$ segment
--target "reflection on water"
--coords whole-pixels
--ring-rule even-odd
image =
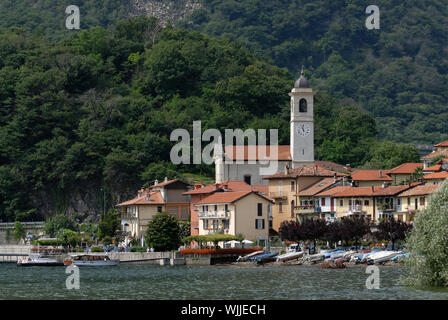
[[[67,275],[64,267],[35,267],[21,268],[11,264],[0,264],[0,299],[157,299],[177,300],[184,299],[228,299],[232,300],[247,299],[263,300],[290,299],[296,300],[303,299],[448,299],[448,290],[419,290],[399,285],[399,278],[406,270],[401,267],[380,267],[380,290],[367,290],[365,284],[368,275],[365,266],[359,266],[343,269],[322,269],[317,266],[301,266],[251,267],[243,268],[232,266],[179,266],[121,265],[117,267],[101,268],[80,268],[80,290],[66,290],[65,283]]]

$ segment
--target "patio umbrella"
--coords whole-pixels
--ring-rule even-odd
[[[227,241],[226,244],[234,244],[238,243],[239,245],[240,242],[236,240],[230,240],[232,241]]]
[[[242,243],[247,244],[253,244],[254,242],[250,240],[245,239],[245,240],[242,241]]]

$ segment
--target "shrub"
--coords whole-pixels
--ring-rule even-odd
[[[188,254],[206,255],[211,254],[247,254],[258,251],[259,251],[264,249],[258,247],[254,247],[252,248],[244,248],[222,249],[185,249],[181,250],[181,254],[185,255]]]
[[[93,253],[105,252],[104,251],[104,249],[100,247],[92,247],[90,251]]]
[[[132,247],[130,248],[130,252],[145,252],[147,251],[147,247],[135,246],[137,247]]]

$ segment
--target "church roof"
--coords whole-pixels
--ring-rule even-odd
[[[283,171],[276,173],[276,174],[264,177],[264,179],[272,179],[293,178],[302,177],[306,176],[313,177],[327,177],[342,176],[346,176],[346,174],[341,173],[326,169],[318,165],[305,165],[292,169],[288,169],[288,172]]]
[[[306,78],[304,74],[303,68],[302,66],[301,76],[297,79],[295,83],[294,88],[309,88],[309,84],[307,79]]]
[[[277,145],[277,155],[271,154],[271,150],[270,145],[266,145],[266,150],[259,149],[258,150],[259,146],[235,145],[233,146],[225,146],[226,158],[230,160],[242,160],[246,161],[251,160],[268,160],[289,161],[291,160],[290,147],[289,145]],[[266,157],[259,158],[259,152],[265,154]],[[273,149],[273,154],[275,151]]]

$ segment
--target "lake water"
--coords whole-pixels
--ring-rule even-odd
[[[68,276],[65,272],[65,267],[18,267],[14,264],[0,264],[0,299],[124,299],[179,300],[183,299],[216,300],[236,300],[245,299],[249,300],[308,299],[448,299],[448,290],[421,290],[405,287],[398,284],[399,278],[406,270],[402,267],[380,267],[380,289],[368,290],[365,285],[366,279],[371,274],[366,274],[366,266],[356,266],[344,269],[322,269],[318,266],[271,266],[237,267],[229,265],[217,266],[180,266],[124,265],[106,268],[80,268],[80,290],[67,290],[65,282]]]

